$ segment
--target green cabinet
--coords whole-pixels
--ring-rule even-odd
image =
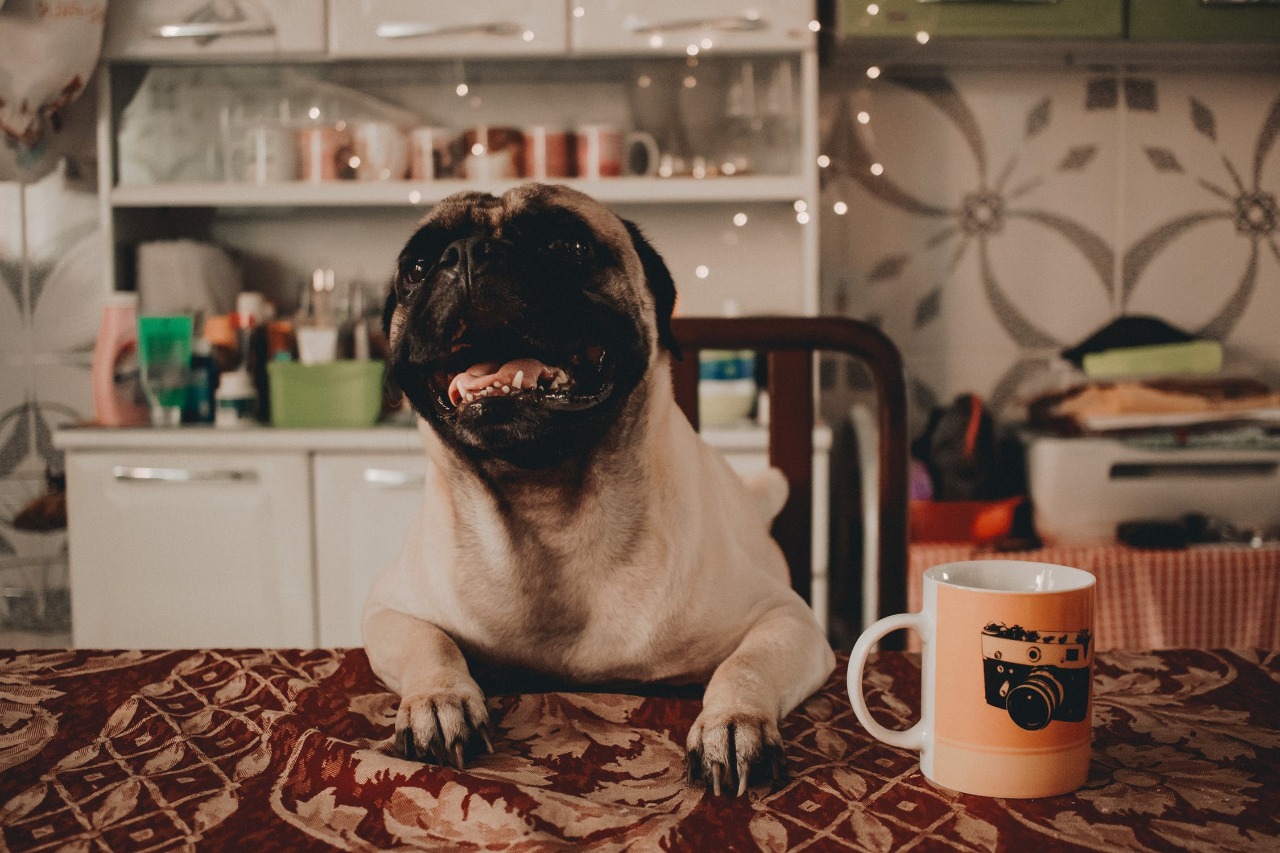
[[[1129,39],[1145,41],[1268,41],[1280,39],[1280,0],[1129,0]]]
[[[1121,38],[1124,34],[1124,0],[841,0],[841,32],[847,38],[870,37],[917,37],[917,33],[927,33],[929,37],[1002,38]],[[1171,5],[1172,0],[1152,0],[1153,5]]]

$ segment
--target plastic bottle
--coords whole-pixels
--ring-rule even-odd
[[[219,370],[217,362],[212,353],[212,343],[201,335],[193,339],[193,351],[191,360],[190,381],[183,417],[184,422],[208,424],[214,422],[216,401],[215,396],[219,381]]]
[[[216,403],[215,427],[239,427],[251,425],[256,421],[258,409],[258,397],[253,380],[244,369],[222,373],[215,397]]]
[[[93,356],[91,372],[92,395],[95,419],[99,425],[113,427],[145,425],[149,423],[149,414],[141,393],[137,361],[137,334],[138,294],[134,292],[115,292],[109,295],[105,304]]]

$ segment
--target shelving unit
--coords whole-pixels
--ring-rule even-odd
[[[814,314],[818,309],[817,47],[803,4],[711,0],[693,20],[681,2],[651,0],[593,5],[554,0],[479,3],[476,9],[379,0],[357,6],[310,0],[263,0],[270,19],[249,29],[276,31],[202,41],[157,39],[158,26],[191,13],[193,4],[122,0],[108,27],[98,126],[100,206],[110,254],[104,260],[114,289],[133,289],[131,254],[144,241],[182,238],[220,242],[255,265],[245,286],[264,291],[287,311],[298,285],[315,266],[332,267],[340,280],[379,280],[425,211],[455,191],[476,190],[500,194],[521,180],[355,181],[253,183],[220,179],[226,174],[138,174],[130,155],[184,143],[211,144],[218,128],[206,125],[126,133],[129,107],[152,72],[203,81],[194,91],[165,90],[182,110],[187,98],[251,98],[304,76],[322,89],[344,86],[380,101],[397,114],[458,132],[480,124],[500,126],[608,124],[660,134],[647,124],[679,98],[688,119],[684,134],[707,147],[720,141],[730,76],[744,63],[754,63],[759,76],[787,64],[789,142],[774,151],[791,163],[733,176],[552,179],[592,195],[639,225],[672,268],[685,314],[717,314],[730,299],[746,313]],[[433,26],[461,27],[458,38],[387,39],[376,32],[386,21],[412,22],[416,16]],[[507,52],[481,30],[499,19],[521,25],[519,44]],[[646,102],[636,87],[651,76],[655,84]],[[323,32],[299,18],[318,14],[325,18]],[[666,101],[652,97],[661,85]]]

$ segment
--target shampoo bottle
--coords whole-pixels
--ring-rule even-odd
[[[115,292],[108,296],[103,312],[92,361],[91,376],[92,395],[95,420],[99,425],[111,427],[138,426],[149,424],[149,413],[141,392],[137,358],[137,334],[138,294],[133,292]]]

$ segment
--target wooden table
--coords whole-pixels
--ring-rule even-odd
[[[1098,649],[1230,648],[1280,648],[1280,548],[1204,547],[1170,550],[1137,549],[1125,546],[1051,547],[1028,551],[995,553],[966,543],[911,543],[909,554],[908,600],[910,611],[921,609],[923,572],[932,566],[955,561],[992,558],[1038,561],[1079,567],[1097,576],[1097,605],[1095,635]]]
[[[505,850],[659,848],[694,850],[1108,849],[1157,850],[1280,849],[1280,658],[1275,652],[1102,652],[1095,667],[1093,768],[1086,788],[1072,795],[1033,801],[987,799],[936,789],[920,775],[915,756],[872,740],[855,720],[844,689],[844,655],[828,683],[783,723],[791,780],[775,790],[759,786],[740,799],[717,799],[686,783],[682,743],[701,702],[688,696],[551,693],[492,696],[496,754],[475,759],[465,771],[424,766],[387,755],[397,700],[373,677],[362,650],[0,652],[0,849],[138,851],[168,849],[286,851],[404,848]],[[895,651],[874,657],[867,674],[873,711],[888,725],[906,726],[919,704],[918,659]]]

